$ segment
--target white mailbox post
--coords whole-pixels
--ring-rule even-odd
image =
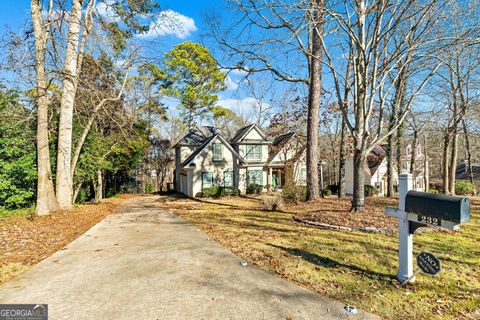
[[[443,195],[437,195],[423,192],[411,191],[413,186],[413,178],[410,173],[399,174],[399,208],[386,207],[385,212],[386,215],[398,218],[399,222],[399,267],[397,275],[397,279],[403,283],[415,280],[415,275],[413,269],[413,234],[418,227],[439,227],[451,230],[455,230],[459,229],[461,224],[470,220],[470,202],[468,198]]]
[[[399,259],[399,267],[397,275],[397,279],[402,283],[407,280],[411,281],[415,280],[413,269],[413,234],[410,234],[409,229],[409,225],[408,214],[405,210],[406,195],[413,187],[413,176],[409,173],[399,174],[399,208],[386,207],[385,212],[386,215],[395,217],[399,219],[399,249],[398,253]]]

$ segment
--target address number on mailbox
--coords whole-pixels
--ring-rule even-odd
[[[441,224],[441,219],[429,216],[422,215],[418,215],[418,217],[417,221],[419,222],[428,224],[433,225],[440,226]]]

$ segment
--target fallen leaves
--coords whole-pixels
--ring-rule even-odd
[[[341,199],[335,198],[325,198],[315,201],[302,203],[297,205],[292,205],[288,206],[288,210],[292,212],[299,212],[294,216],[298,219],[342,227],[355,228],[363,228],[374,227],[380,229],[385,228],[393,230],[398,230],[398,223],[396,218],[385,216],[384,211],[385,206],[390,205],[396,205],[396,199],[380,198],[366,198],[365,212],[350,212],[351,202],[351,198],[345,198]]]
[[[59,211],[47,216],[41,216],[31,220],[24,216],[12,216],[4,219],[0,219],[0,283],[4,283],[55,252],[63,248],[69,243],[84,233],[113,211],[126,197],[108,199],[100,204],[88,204],[82,205],[70,211]]]

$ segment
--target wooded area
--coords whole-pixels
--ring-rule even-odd
[[[429,167],[429,175],[424,178],[425,191],[453,194],[459,192],[476,193],[479,176],[475,177],[475,163],[479,161],[480,125],[480,20],[477,1],[399,0],[357,1],[301,0],[234,0],[226,2],[236,17],[234,22],[211,10],[204,17],[209,28],[203,44],[186,41],[155,57],[144,54],[146,44],[135,40],[135,36],[149,31],[158,16],[164,25],[175,26],[179,23],[154,0],[49,0],[32,0],[27,30],[9,32],[2,43],[4,61],[0,68],[10,78],[0,88],[0,211],[35,206],[37,215],[45,215],[59,209],[71,209],[75,202],[96,201],[123,192],[149,192],[166,190],[172,181],[174,158],[171,146],[194,125],[213,124],[227,138],[245,124],[255,123],[270,133],[280,134],[294,131],[306,138],[307,200],[319,199],[327,188],[345,198],[346,162],[353,158],[352,211],[364,211],[365,169],[371,151],[383,144],[388,168],[387,196],[394,196],[396,189],[394,175],[404,171],[417,175],[418,167]],[[245,115],[221,105],[219,99],[232,73],[242,74],[238,85],[256,101],[254,113]],[[173,99],[178,106],[178,114],[169,113],[164,98]],[[459,163],[464,163],[467,179],[457,180]],[[423,164],[416,157],[417,150],[426,156]]]

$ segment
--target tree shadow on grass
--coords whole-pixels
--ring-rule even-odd
[[[331,268],[345,268],[375,280],[387,281],[391,281],[395,279],[395,276],[391,274],[387,274],[363,269],[357,266],[341,263],[337,261],[327,257],[323,257],[316,254],[305,251],[300,249],[294,248],[289,248],[269,243],[268,245],[275,248],[282,250],[292,255],[301,256],[305,260],[311,263],[322,267]]]

